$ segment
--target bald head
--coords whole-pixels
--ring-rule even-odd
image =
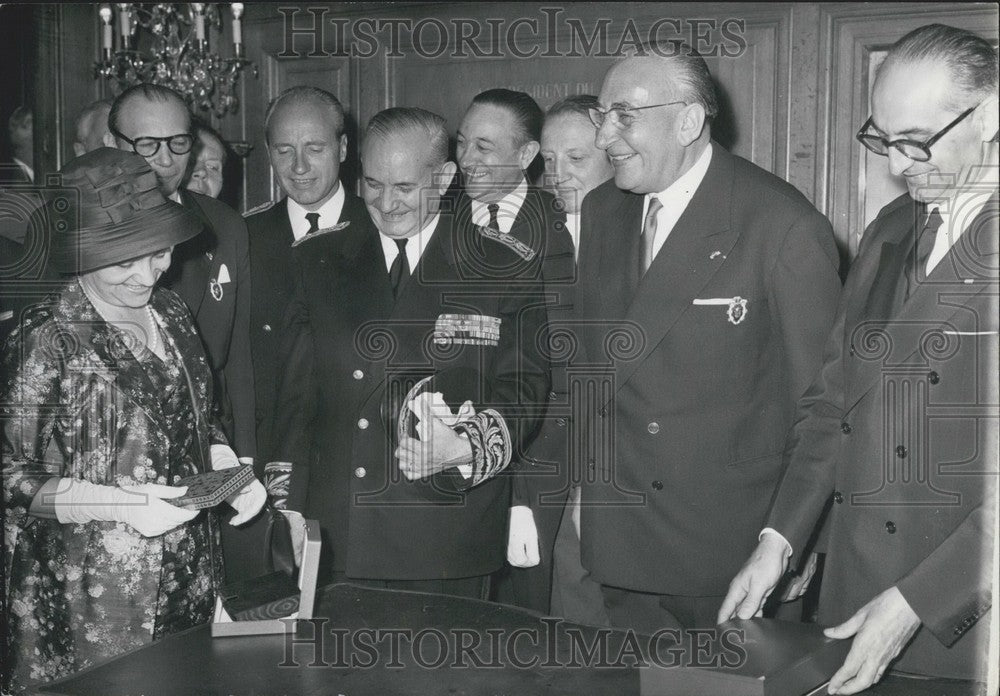
[[[946,72],[952,108],[962,108],[967,104],[981,101],[998,94],[998,53],[988,41],[971,32],[941,24],[930,24],[915,29],[897,41],[889,50],[885,60],[879,68],[876,81],[882,78],[884,72],[905,70],[907,66],[942,66]]]
[[[100,100],[90,104],[78,115],[76,122],[76,139],[72,146],[77,157],[91,151],[104,146],[105,136],[108,132],[108,118],[111,108],[111,102],[107,100]]]

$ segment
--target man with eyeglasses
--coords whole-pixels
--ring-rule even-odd
[[[249,342],[249,313],[250,295],[247,229],[242,218],[225,204],[210,197],[181,188],[194,143],[190,113],[182,97],[170,88],[152,84],[140,84],[125,91],[114,100],[108,117],[109,131],[104,143],[144,156],[155,173],[161,193],[195,213],[205,223],[202,233],[174,248],[172,265],[159,281],[177,292],[190,308],[208,353],[216,380],[216,392],[224,427],[239,457],[252,458],[255,454],[253,374]]]
[[[591,362],[610,361],[611,373],[606,393],[587,406],[593,451],[587,452],[581,504],[582,563],[600,583],[611,624],[650,634],[662,629],[711,627],[740,558],[751,551],[781,471],[781,450],[795,405],[819,365],[823,340],[830,330],[840,289],[838,257],[830,224],[793,186],[713,143],[711,131],[718,104],[706,63],[686,47],[670,51],[661,49],[618,61],[608,72],[592,115],[597,146],[609,155],[615,178],[587,194],[582,209],[577,304],[585,353]],[[633,337],[633,349],[622,348],[621,333]],[[612,326],[604,333],[585,329],[601,322]]]
[[[985,680],[992,602],[992,558],[997,527],[998,339],[998,121],[997,53],[989,42],[965,30],[929,24],[906,35],[891,47],[877,74],[872,97],[872,114],[856,136],[867,149],[887,157],[890,172],[905,179],[908,192],[886,206],[864,233],[824,355],[823,366],[801,403],[785,449],[787,469],[756,549],[733,581],[718,619],[753,617],[789,562],[796,561],[822,507],[833,496],[819,617],[829,637],[854,640],[844,664],[831,679],[829,693],[855,694],[881,679],[890,663],[895,672],[969,680]]]

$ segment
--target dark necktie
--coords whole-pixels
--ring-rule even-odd
[[[308,230],[306,234],[310,234],[317,231],[319,228],[318,222],[320,215],[318,212],[309,212],[305,216],[310,225]]]
[[[498,220],[499,205],[496,203],[491,203],[487,205],[490,217],[488,227],[498,232],[500,231]]]
[[[394,298],[398,298],[398,293],[401,286],[410,275],[410,270],[405,247],[409,239],[396,239],[394,241],[398,248],[398,253],[391,265],[389,273]]]
[[[657,215],[664,205],[655,197],[651,197],[649,202],[648,211],[645,219],[641,237],[641,245],[640,278],[645,274],[652,262],[653,258],[653,249],[657,227]]]
[[[938,210],[935,206],[930,212],[917,236],[915,244],[907,258],[904,270],[905,289],[904,300],[909,298],[916,289],[921,279],[925,278],[927,262],[935,244],[937,232],[943,222]]]

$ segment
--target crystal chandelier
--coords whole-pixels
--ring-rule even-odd
[[[149,82],[169,87],[182,94],[193,111],[212,112],[217,118],[238,111],[239,103],[237,88],[241,74],[248,69],[257,77],[257,67],[243,56],[241,17],[243,12],[243,3],[231,3],[232,22],[233,56],[225,59],[209,48],[208,29],[221,39],[223,13],[217,4],[207,3],[140,4],[118,3],[114,12],[111,5],[101,5],[99,11],[102,28],[102,58],[95,63],[95,76],[116,82],[118,92],[136,84]],[[118,46],[114,47],[115,24],[117,24]]]

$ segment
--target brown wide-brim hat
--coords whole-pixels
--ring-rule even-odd
[[[62,273],[81,274],[151,254],[188,240],[201,232],[204,226],[198,217],[180,205],[164,197],[157,187],[156,176],[144,158],[136,154],[112,148],[99,148],[68,162],[61,171],[61,184],[41,210],[42,222],[52,233],[51,262]]]

